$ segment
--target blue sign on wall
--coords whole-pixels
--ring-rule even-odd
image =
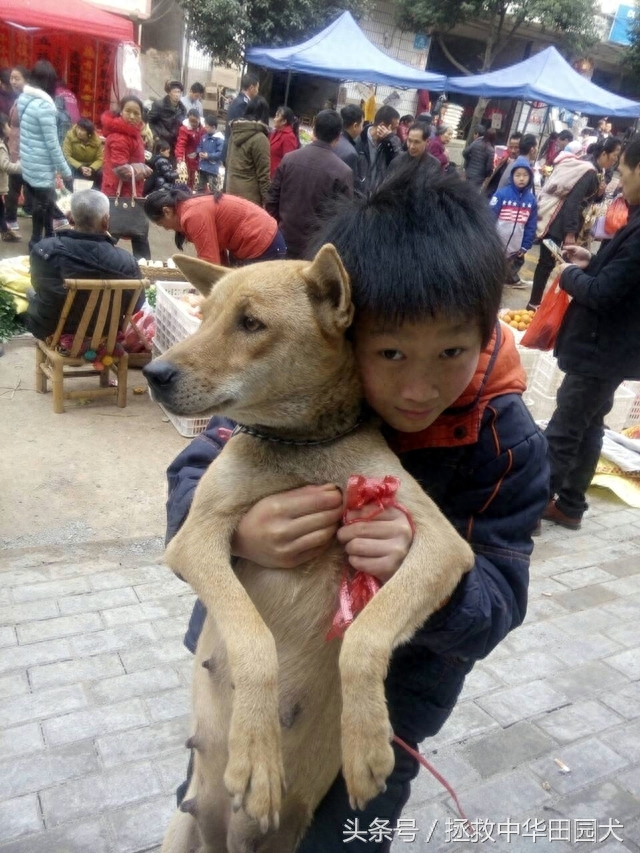
[[[608,41],[623,45],[630,45],[629,31],[636,14],[636,10],[635,6],[625,5],[619,5],[615,15]]]
[[[417,34],[414,38],[414,49],[417,50],[423,51],[427,49],[430,41],[430,37],[426,35],[421,34]]]

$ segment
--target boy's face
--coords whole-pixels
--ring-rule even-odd
[[[528,184],[530,180],[530,176],[528,170],[523,168],[518,168],[513,171],[513,181],[516,188],[520,189],[524,189]]]
[[[200,125],[200,121],[199,117],[195,116],[188,116],[188,121],[190,126],[192,130],[196,130]]]
[[[442,318],[429,319],[414,323],[406,322],[400,326],[385,326],[381,321],[364,315],[355,321],[355,353],[363,382],[366,400],[376,413],[390,426],[399,431],[411,433],[422,431],[429,426],[460,397],[473,378],[481,350],[481,332],[476,324]]]

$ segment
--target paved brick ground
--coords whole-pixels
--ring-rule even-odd
[[[131,853],[155,849],[173,808],[173,792],[184,771],[191,661],[180,641],[194,597],[161,563],[160,540],[4,551],[0,563],[0,853]],[[534,841],[524,833],[538,825],[536,845],[560,853],[586,846],[574,839],[577,819],[595,822],[599,846],[608,853],[640,850],[640,514],[598,491],[581,533],[546,525],[536,547],[527,622],[471,673],[461,703],[439,736],[423,746],[426,755],[454,786],[470,819],[503,822],[492,829],[495,851],[530,849]],[[455,813],[447,793],[423,770],[404,817],[416,822],[416,839],[396,837],[394,851],[427,849],[434,853],[449,847]],[[551,840],[541,822],[553,819],[558,833],[571,832],[570,841]],[[623,824],[615,832],[624,842],[604,837],[606,820]],[[506,819],[519,826],[507,844]],[[559,758],[571,771],[563,773],[554,760]]]

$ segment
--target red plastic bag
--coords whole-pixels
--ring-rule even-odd
[[[131,323],[126,330],[123,345],[127,352],[132,353],[139,353],[147,351],[151,351],[151,347],[155,334],[156,329],[155,322],[155,317],[152,312],[141,309],[132,316]]]
[[[404,512],[414,533],[415,529],[409,511],[396,500],[396,493],[400,485],[400,479],[389,475],[382,479],[373,477],[365,477],[361,475],[351,475],[348,479],[343,517],[343,524],[372,520],[387,507],[393,506]],[[379,589],[381,585],[377,578],[360,571],[353,571],[347,562],[343,571],[339,591],[339,604],[326,639],[330,640],[342,636],[354,619]],[[349,510],[360,509],[369,504],[373,509],[366,517],[349,518]]]
[[[540,305],[520,342],[522,346],[543,350],[550,350],[554,347],[563,318],[570,301],[570,296],[560,288],[560,276],[557,276],[544,295]]]
[[[607,210],[605,217],[605,230],[607,234],[611,236],[626,225],[628,220],[628,204],[622,196],[618,196],[612,201]]]

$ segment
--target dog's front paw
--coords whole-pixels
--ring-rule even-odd
[[[390,742],[392,733],[384,702],[382,708],[370,714],[363,707],[353,712],[343,712],[342,723],[342,750],[343,772],[352,809],[364,809],[367,803],[386,788],[386,780],[393,770],[395,758]]]
[[[258,822],[264,834],[270,827],[278,829],[282,795],[285,784],[281,748],[279,719],[277,713],[270,719],[256,720],[240,722],[232,720],[229,738],[229,758],[224,777],[225,786],[231,797],[234,811],[243,808],[246,814]]]

